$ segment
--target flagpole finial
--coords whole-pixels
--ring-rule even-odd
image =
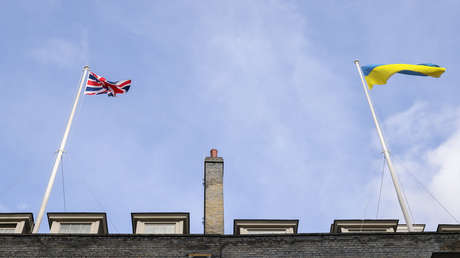
[[[357,59],[353,61],[355,62],[353,63],[358,64],[359,62],[359,60]]]
[[[86,65],[82,68],[85,70],[89,70],[89,66],[87,65]]]

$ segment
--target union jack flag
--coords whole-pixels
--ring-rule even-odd
[[[84,94],[89,95],[95,95],[106,94],[109,96],[113,97],[117,94],[122,94],[128,92],[131,85],[131,80],[125,80],[113,82],[107,80],[103,77],[99,76],[92,72],[89,72],[89,74]]]

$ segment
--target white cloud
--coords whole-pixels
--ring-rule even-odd
[[[433,199],[431,194],[458,219],[460,218],[460,205],[457,200],[460,193],[458,185],[460,181],[460,163],[458,158],[460,154],[460,108],[447,107],[441,108],[432,106],[426,103],[416,103],[408,109],[390,117],[383,123],[387,131],[387,135],[395,149],[392,153],[392,159],[395,165],[395,169],[405,190],[416,223],[426,223],[429,229],[434,229],[439,223],[455,223],[451,216]],[[382,205],[388,214],[398,217],[401,213],[396,199],[392,181],[387,173],[383,195],[384,201]],[[375,188],[381,179],[376,177],[368,186],[368,192],[376,192]]]
[[[186,64],[190,64],[188,74],[175,71],[185,78],[184,89],[192,93],[182,101],[176,101],[174,108],[179,109],[187,126],[198,129],[201,141],[207,141],[222,150],[227,160],[232,159],[226,177],[226,209],[226,217],[256,216],[271,217],[308,217],[312,215],[301,203],[320,202],[321,209],[332,209],[329,201],[336,198],[332,193],[340,190],[333,184],[349,180],[349,175],[331,175],[344,170],[350,152],[337,147],[356,148],[348,142],[351,134],[358,134],[357,124],[351,114],[355,112],[349,103],[351,94],[347,90],[348,86],[340,76],[333,72],[328,64],[315,56],[315,51],[307,34],[309,29],[307,21],[296,7],[283,2],[271,1],[266,2],[233,2],[227,6],[206,4],[193,6],[183,19],[188,21],[185,27],[189,29],[185,35],[175,33],[176,25],[160,15],[153,20],[149,17],[135,17],[121,21],[121,26],[157,45],[168,42],[186,50],[180,60]],[[184,141],[198,137],[185,127],[181,132]],[[119,8],[109,7],[112,19]],[[177,138],[169,146],[184,145]],[[175,151],[167,147],[161,150],[167,153]],[[231,224],[227,223],[227,231],[231,230]],[[246,200],[240,196],[250,196]]]
[[[452,132],[456,128],[459,115],[457,111],[450,108],[444,108],[444,110],[432,110],[430,106],[427,103],[417,102],[405,111],[401,112],[390,117],[386,120],[384,125],[386,129],[391,130],[391,141],[392,145],[398,145],[403,142],[406,146],[425,144],[431,143],[430,139],[437,135],[445,135]]]
[[[460,153],[460,124],[459,122],[456,132],[452,135],[438,147],[434,150],[428,153],[428,161],[436,168],[437,172],[433,177],[430,187],[437,196],[446,203],[447,206],[451,208],[454,213],[460,218],[460,204],[458,200],[460,193],[460,159],[459,161]]]
[[[99,209],[80,178],[87,177],[89,187],[114,216],[123,232],[130,232],[127,211],[192,211],[192,232],[201,232],[202,192],[202,159],[210,147],[217,147],[226,160],[225,195],[227,233],[231,232],[231,219],[244,217],[301,218],[301,232],[327,231],[329,223],[335,218],[360,216],[362,206],[372,201],[370,193],[376,196],[380,178],[372,173],[381,171],[381,160],[376,161],[374,168],[370,163],[381,152],[378,144],[372,149],[368,129],[372,124],[352,61],[355,55],[371,62],[398,61],[403,51],[406,59],[419,60],[433,41],[457,43],[452,38],[452,25],[435,32],[427,42],[425,30],[407,38],[405,32],[378,20],[370,25],[358,13],[364,13],[361,5],[352,7],[284,1],[161,2],[147,1],[136,5],[118,2],[95,2],[92,9],[76,9],[70,5],[34,6],[30,19],[20,19],[12,31],[28,33],[27,47],[34,46],[32,51],[18,45],[17,53],[27,53],[47,69],[34,69],[38,64],[26,59],[11,59],[18,64],[6,72],[13,74],[22,68],[35,72],[22,79],[23,94],[17,94],[17,87],[9,87],[9,94],[4,95],[4,124],[2,132],[4,154],[14,156],[5,171],[17,171],[31,182],[27,187],[27,197],[15,199],[30,200],[37,210],[53,160],[53,152],[60,140],[72,97],[57,88],[67,79],[65,85],[72,85],[80,73],[56,73],[55,67],[67,68],[86,64],[89,57],[86,35],[67,37],[71,27],[78,26],[82,12],[95,18],[83,22],[98,33],[91,43],[91,56],[104,74],[117,79],[132,75],[134,88],[126,98],[83,98],[66,150],[65,163],[69,207],[86,210]],[[428,186],[442,200],[449,201],[456,192],[442,187],[445,181],[455,178],[455,160],[441,147],[454,148],[457,116],[455,108],[433,108],[429,103],[440,101],[417,86],[418,96],[428,102],[419,103],[387,120],[384,126],[398,172],[402,178],[418,222],[429,222],[428,217],[440,222],[436,204],[425,205],[428,199],[409,177],[408,172],[416,173]],[[389,176],[385,180],[381,216],[394,217],[400,214]],[[378,103],[398,108],[408,103],[408,95],[398,94],[396,98]],[[408,20],[406,15],[393,15],[406,12],[397,5],[384,16],[392,16],[394,25]],[[62,210],[62,197],[54,193],[49,208]],[[369,30],[389,33],[383,40],[373,41]],[[458,60],[445,45],[435,45],[454,61]],[[456,96],[454,83],[449,91],[435,89],[440,94]],[[409,88],[387,87],[382,98],[391,91],[403,91]],[[12,208],[18,203],[12,199],[3,203]],[[419,21],[423,15],[412,15],[410,21]],[[113,34],[123,35],[123,40],[113,41]],[[445,20],[456,16],[441,11]],[[375,7],[369,4],[369,15],[374,16]],[[367,192],[362,187],[374,177]],[[10,85],[15,85],[17,76],[10,76]],[[444,57],[437,52],[428,52],[429,56]],[[13,32],[7,38],[21,40]],[[370,205],[366,213],[374,214]],[[14,49],[15,45],[8,43],[7,48]],[[432,26],[425,22],[420,28]],[[455,70],[453,62],[448,69]]]

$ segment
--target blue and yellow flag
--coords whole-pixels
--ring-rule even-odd
[[[386,84],[387,81],[393,74],[398,73],[410,75],[423,76],[429,76],[438,78],[444,73],[446,69],[437,65],[431,64],[420,64],[416,65],[406,64],[388,64],[386,65],[370,65],[361,67],[365,77],[368,86],[371,90],[374,84],[381,85]]]

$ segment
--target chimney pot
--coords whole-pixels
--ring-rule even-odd
[[[213,158],[217,158],[218,150],[216,149],[211,149],[210,152],[211,157]]]

